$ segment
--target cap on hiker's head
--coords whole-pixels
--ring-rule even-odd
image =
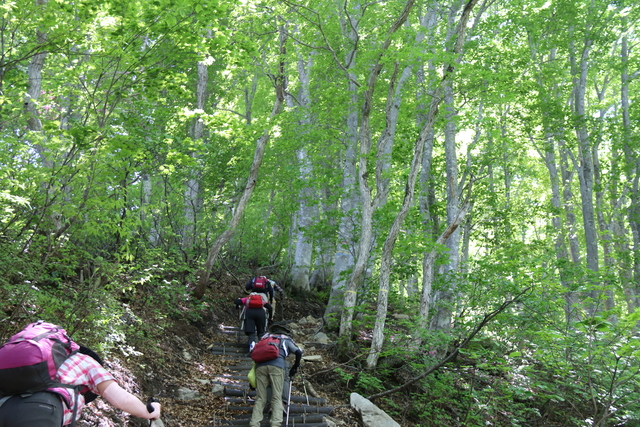
[[[99,363],[101,366],[105,366],[103,361],[98,354],[89,348],[85,346],[80,345],[79,352],[79,353],[84,354],[89,356]]]
[[[292,332],[285,322],[277,322],[272,324],[269,328],[269,332],[271,333],[278,334],[283,334],[287,335],[292,336]]]

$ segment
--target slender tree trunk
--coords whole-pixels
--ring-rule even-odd
[[[311,162],[308,158],[307,150],[304,146],[296,151],[300,173],[300,179],[304,186],[300,193],[299,201],[300,205],[297,215],[296,244],[294,259],[292,267],[292,287],[304,291],[310,291],[310,274],[313,251],[313,244],[309,236],[308,231],[318,213],[318,205],[309,202],[313,199],[313,191],[309,185],[310,178],[313,173]],[[302,130],[312,122],[309,111],[310,103],[310,72],[312,65],[312,57],[309,55],[308,61],[298,58],[298,72],[301,89],[298,97],[299,107],[304,110],[304,118],[300,124]]]
[[[469,260],[469,255],[471,240],[471,232],[473,228],[473,217],[472,213],[473,209],[473,202],[470,202],[469,213],[465,216],[465,220],[461,229],[462,240],[461,247],[460,270],[463,275],[467,274],[469,270],[468,264]],[[478,107],[477,121],[476,122],[474,137],[472,142],[467,149],[466,170],[472,170],[473,164],[473,151],[481,139],[483,134],[481,124],[483,120],[483,116],[484,106],[482,101]]]
[[[40,162],[44,169],[49,170],[53,177],[55,164],[53,155],[46,146],[45,141],[46,136],[43,132],[43,127],[38,109],[38,105],[42,92],[43,71],[47,53],[43,49],[33,55],[27,69],[28,79],[27,90],[23,105],[27,126],[29,132],[28,136],[40,158]],[[44,205],[43,210],[53,206],[53,210],[46,215],[51,220],[52,228],[45,231],[50,240],[49,246],[53,245],[53,236],[57,236],[65,228],[62,214],[55,208],[56,200],[61,189],[52,179],[42,184],[42,188],[47,197],[47,201]],[[44,28],[37,28],[35,32],[37,43],[40,47],[44,47],[48,41],[46,32]],[[48,0],[36,0],[36,5],[43,8],[48,5]],[[44,258],[48,254],[42,254]]]
[[[258,174],[264,155],[267,143],[270,137],[270,129],[267,129],[257,141],[252,163],[244,190],[238,201],[233,213],[230,223],[226,230],[215,239],[210,248],[203,268],[198,273],[198,282],[194,290],[194,297],[198,299],[202,299],[208,286],[211,270],[223,246],[231,239],[249,201],[257,183]],[[279,64],[278,74],[275,80],[275,101],[270,117],[272,119],[282,111],[284,103],[286,90],[285,69],[284,59]],[[286,50],[285,46],[287,38],[287,32],[283,25],[279,27],[279,42],[281,58],[285,57]]]
[[[189,255],[195,243],[195,238],[197,227],[197,217],[201,209],[200,184],[200,168],[196,166],[190,170],[184,194],[184,218],[185,224],[182,239],[182,249]],[[196,108],[198,112],[204,113],[207,97],[208,73],[209,67],[205,61],[199,61],[197,65]],[[194,120],[191,131],[191,137],[194,142],[203,139],[205,126],[202,118],[198,115]],[[191,156],[197,163],[198,153],[192,151]]]
[[[348,273],[353,267],[355,260],[355,221],[359,204],[359,200],[356,189],[356,158],[358,127],[358,88],[356,83],[357,39],[358,22],[360,11],[359,3],[355,2],[354,9],[348,18],[348,22],[342,22],[343,33],[354,48],[348,52],[345,59],[348,84],[347,90],[350,95],[350,99],[346,121],[345,142],[345,151],[343,163],[343,175],[342,186],[344,193],[341,199],[341,217],[338,232],[334,262],[334,266],[329,300],[325,309],[324,318],[330,328],[337,328],[342,314],[342,303],[345,297],[345,290],[347,286]]]
[[[576,52],[574,47],[571,53],[573,84],[573,93],[574,115],[576,122],[575,131],[579,147],[579,157],[576,162],[580,186],[583,226],[585,237],[587,268],[595,275],[585,279],[591,290],[588,295],[590,300],[587,304],[587,312],[591,316],[601,309],[601,292],[595,276],[599,270],[598,241],[593,199],[594,183],[593,171],[592,142],[586,126],[586,112],[585,105],[586,89],[589,67],[588,62],[592,41],[587,38],[581,52]]]
[[[383,345],[384,327],[386,319],[392,256],[394,246],[401,227],[413,203],[415,186],[423,159],[423,151],[427,142],[433,133],[433,125],[437,110],[439,99],[434,98],[430,110],[431,115],[427,115],[427,120],[414,147],[414,153],[407,182],[402,206],[392,225],[384,244],[381,263],[377,313],[371,349],[367,361],[367,367],[371,369],[376,366]],[[456,56],[461,55],[462,42],[466,36],[466,25],[475,2],[472,0],[467,4],[454,34],[456,41],[453,51]],[[470,206],[468,202],[461,210],[456,205],[456,216],[450,219],[446,233],[440,237],[445,244],[457,230],[468,211]],[[455,66],[449,66],[441,87],[446,91],[446,86],[452,78],[455,70]],[[460,59],[459,56],[453,64],[457,64]]]
[[[315,255],[315,266],[310,279],[310,288],[315,289],[326,288],[331,286],[333,275],[333,269],[335,241],[323,234],[316,243],[314,247]],[[330,226],[334,226],[335,224],[327,213],[336,211],[337,205],[327,202],[331,200],[331,195],[329,189],[325,187],[320,189],[321,208],[322,212],[318,214],[325,216]]]
[[[373,369],[377,364],[384,341],[384,330],[387,313],[393,250],[402,226],[413,203],[416,183],[420,170],[425,142],[419,138],[414,146],[411,165],[405,188],[405,193],[402,205],[388,233],[383,246],[377,302],[376,320],[374,326],[372,343],[367,360],[367,368]],[[378,150],[378,157],[379,171],[377,175],[377,182],[381,183],[379,191],[382,198],[387,199],[389,181],[383,181],[384,170],[389,168],[385,163],[391,154],[402,96],[402,91],[404,84],[411,72],[411,67],[406,67],[395,90],[395,94],[391,93],[393,86],[390,87],[389,99],[392,101],[387,109],[387,127],[383,133],[382,142]]]
[[[312,188],[306,187],[301,191],[300,198],[300,206],[296,216],[297,221],[295,244],[295,251],[291,274],[292,278],[291,284],[293,288],[305,291],[310,291],[310,273],[313,251],[313,243],[311,239],[308,235],[309,226],[313,224],[314,220],[317,216],[318,209],[317,205],[308,203],[312,196]],[[301,174],[308,176],[311,172],[311,168],[305,149],[299,149],[297,155]],[[308,178],[304,180],[308,181]]]
[[[148,173],[144,173],[141,178],[142,182],[141,191],[141,199],[142,203],[141,216],[140,220],[145,230],[148,230],[148,241],[151,246],[157,246],[160,241],[160,235],[156,223],[156,219],[150,208],[152,201],[152,195],[153,183],[151,177]]]
[[[624,276],[627,280],[625,291],[629,312],[633,312],[636,308],[640,307],[640,187],[639,183],[640,177],[640,158],[637,154],[637,145],[634,141],[633,130],[630,115],[629,84],[632,77],[629,73],[629,52],[627,36],[622,37],[621,50],[621,60],[622,64],[621,85],[622,127],[622,143],[624,154],[625,168],[628,172],[629,181],[628,188],[628,196],[630,200],[627,215],[632,236],[632,254],[630,268],[622,268]],[[626,31],[627,25],[624,17],[622,26]],[[628,248],[624,247],[620,251],[624,251]],[[633,77],[637,77],[637,71]]]
[[[533,59],[540,68],[538,72],[538,84],[540,88],[540,92],[545,94],[544,105],[550,107],[541,112],[543,118],[544,138],[543,148],[539,152],[541,157],[544,161],[549,174],[551,189],[551,205],[555,213],[552,217],[552,223],[556,234],[554,243],[556,260],[558,261],[560,280],[565,290],[565,319],[568,326],[578,319],[577,310],[578,299],[575,290],[575,278],[567,267],[572,262],[567,245],[567,227],[564,223],[562,213],[565,203],[571,203],[571,198],[563,200],[563,193],[564,185],[570,185],[571,180],[570,175],[565,175],[565,168],[559,169],[557,157],[558,148],[555,140],[562,140],[563,127],[561,121],[550,114],[551,106],[563,103],[557,83],[550,89],[544,86],[546,82],[542,79],[544,63],[553,64],[556,60],[556,52],[553,48],[547,57],[535,58],[536,46],[530,46],[534,53]],[[569,182],[564,182],[567,177]]]
[[[457,216],[460,203],[458,177],[458,166],[456,144],[457,125],[455,121],[456,112],[454,107],[455,103],[453,82],[450,78],[442,82],[445,107],[445,145],[447,204],[447,223],[451,223]],[[457,228],[446,241],[448,261],[444,267],[445,273],[448,277],[444,286],[435,296],[434,301],[436,311],[433,321],[436,330],[451,328],[452,309],[457,287],[455,275],[459,267],[460,232]],[[457,3],[449,12],[449,33],[446,40],[452,40],[456,36],[453,24],[455,15],[462,3]]]
[[[591,153],[593,161],[593,172],[595,188],[595,203],[596,217],[600,239],[599,237],[599,242],[602,249],[603,262],[606,270],[605,277],[613,277],[616,264],[612,252],[613,236],[611,227],[619,209],[615,201],[618,197],[615,184],[610,185],[607,197],[614,202],[606,208],[605,194],[604,189],[605,183],[603,182],[601,166],[598,151],[602,141],[602,136],[604,132],[604,122],[606,115],[606,109],[601,108],[597,122],[598,127],[594,133],[597,135]],[[602,285],[604,288],[605,307],[608,311],[612,310],[615,306],[611,280],[603,279]],[[597,89],[598,98],[601,104],[605,103],[604,99],[607,88],[607,80],[606,78],[604,84]],[[612,165],[616,165],[615,152],[612,152],[610,156]],[[610,208],[610,220],[605,219],[605,209]],[[615,315],[610,314],[611,320],[615,320]]]
[[[420,177],[420,185],[419,208],[423,224],[423,240],[428,241],[433,241],[439,228],[438,216],[432,216],[430,207],[436,203],[434,191],[431,181],[431,167],[434,144],[434,125],[429,123],[437,112],[438,104],[426,103],[421,100],[434,100],[438,94],[436,88],[435,78],[431,77],[437,74],[433,59],[429,59],[426,68],[426,78],[424,68],[417,69],[418,88],[427,87],[424,92],[420,90],[417,95],[418,103],[417,125],[421,128],[425,128],[425,145],[422,162]],[[421,295],[419,313],[422,325],[426,329],[429,321],[430,311],[432,307],[432,289],[435,276],[434,264],[436,252],[428,251],[423,255],[422,264],[422,272]],[[426,14],[420,18],[420,24],[423,29],[418,36],[418,41],[427,40],[426,44],[433,50],[435,45],[434,30],[438,21],[440,3],[436,0],[429,6]],[[437,111],[431,111],[433,107]]]
[[[384,42],[377,57],[372,66],[363,96],[360,132],[360,155],[358,165],[358,180],[362,204],[361,227],[356,261],[351,275],[347,284],[339,332],[339,337],[349,339],[351,334],[354,308],[356,304],[357,290],[363,280],[371,249],[373,234],[373,214],[383,198],[383,193],[379,192],[374,195],[369,185],[368,178],[369,171],[367,162],[371,151],[372,139],[370,124],[370,117],[373,106],[373,93],[380,73],[383,67],[381,60],[388,50],[391,44],[390,36],[400,29],[408,17],[415,0],[408,0],[405,4],[403,11],[387,33],[388,38]]]

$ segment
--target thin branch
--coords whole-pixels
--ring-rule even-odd
[[[338,367],[348,366],[349,364],[355,360],[362,358],[368,355],[369,351],[367,351],[357,355],[345,362],[340,364],[334,364],[329,367],[329,368],[314,372],[311,374],[306,376],[311,377],[325,373],[332,372]],[[360,369],[352,368],[355,370],[360,371]]]
[[[377,399],[404,390],[413,384],[419,381],[428,375],[438,370],[456,357],[461,349],[465,347],[477,334],[485,326],[494,318],[512,304],[519,301],[521,297],[531,290],[533,286],[529,286],[522,291],[512,299],[504,301],[497,309],[485,315],[482,320],[465,339],[460,345],[459,345],[444,359],[430,368],[426,371],[400,386],[374,395],[368,397],[369,400]]]

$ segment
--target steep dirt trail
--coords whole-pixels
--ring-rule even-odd
[[[224,327],[221,331],[223,340],[211,344],[208,349],[210,353],[220,358],[222,364],[225,368],[225,372],[214,379],[212,383],[224,387],[223,396],[225,404],[225,420],[214,421],[207,427],[228,426],[249,426],[249,422],[255,397],[255,391],[251,390],[247,379],[247,375],[252,366],[252,361],[247,355],[246,337],[239,327]],[[288,425],[300,427],[328,427],[334,425],[330,417],[335,413],[334,407],[328,405],[325,399],[310,396],[305,388],[300,373],[294,379],[291,391],[291,402],[289,406]],[[269,426],[269,406],[267,406],[261,426]],[[285,412],[283,425],[287,425]]]

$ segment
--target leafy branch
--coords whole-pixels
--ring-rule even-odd
[[[485,315],[482,320],[464,340],[445,358],[421,374],[409,381],[395,388],[376,394],[369,396],[368,399],[372,400],[387,396],[394,393],[404,390],[424,378],[428,375],[436,371],[454,359],[463,348],[495,317],[511,305],[521,300],[523,296],[529,292],[533,287],[533,285],[526,288],[513,298],[505,301],[495,310]]]

